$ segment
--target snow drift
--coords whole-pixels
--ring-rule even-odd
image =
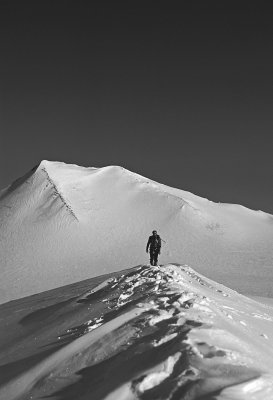
[[[133,269],[93,279],[4,304],[0,308],[1,325],[5,324],[6,329],[0,332],[0,400],[11,400],[38,399],[45,398],[55,400],[112,400],[121,399],[125,400],[142,399],[173,400],[178,399],[271,400],[273,393],[273,308],[254,301],[206,278],[189,267],[169,264],[161,267],[140,266]]]
[[[272,281],[273,275],[273,216],[259,211],[254,211],[238,205],[218,204],[184,191],[172,188],[155,182],[120,167],[113,166],[102,168],[87,168],[56,162],[43,161],[40,165],[1,192],[0,201],[0,266],[1,270],[0,293],[0,302],[4,302],[84,279],[146,262],[145,244],[153,229],[157,229],[164,241],[160,263],[176,262],[186,263],[205,275],[243,293],[273,297]]]

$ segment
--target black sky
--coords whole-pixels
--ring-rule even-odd
[[[273,15],[269,2],[195,1],[190,2],[152,1],[105,1],[98,2],[50,0],[23,1],[1,0],[0,5],[1,54],[0,65],[1,78],[0,95],[0,188],[22,175],[43,159],[62,161],[87,166],[119,165],[165,184],[187,190],[214,201],[238,203],[254,209],[261,209],[273,214],[273,172],[272,168],[273,134]]]

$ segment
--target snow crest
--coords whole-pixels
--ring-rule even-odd
[[[195,399],[216,397],[225,399],[270,400],[273,395],[273,309],[258,303],[201,275],[188,266],[169,265],[154,267],[144,265],[97,280],[78,284],[7,304],[0,307],[0,317],[6,317],[8,331],[0,355],[2,376],[0,399],[37,399],[42,397],[65,400],[73,399],[84,400],[92,395],[92,399],[133,399],[153,398],[165,400],[173,400],[179,398]]]

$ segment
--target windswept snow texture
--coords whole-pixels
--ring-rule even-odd
[[[147,262],[145,248],[148,237],[153,229],[157,229],[164,241],[159,263],[177,262],[186,263],[205,275],[245,294],[273,297],[273,216],[259,211],[254,211],[238,205],[218,204],[184,191],[172,188],[155,182],[120,167],[113,166],[102,168],[86,168],[58,162],[43,161],[39,166],[0,193],[0,266],[1,270],[0,291],[0,303],[85,279]]]
[[[55,400],[131,400],[140,399],[175,400],[179,399],[198,400],[218,399],[227,400],[273,400],[273,308],[254,301],[206,278],[188,267],[169,264],[161,267],[140,266],[133,269],[86,281],[5,304],[0,307],[1,327],[5,326],[0,338],[0,400],[48,399]]]

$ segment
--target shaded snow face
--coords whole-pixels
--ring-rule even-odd
[[[1,270],[0,293],[0,303],[85,279],[147,262],[147,255],[145,249],[148,237],[153,229],[157,229],[163,240],[160,258],[161,263],[177,262],[186,263],[207,276],[243,293],[264,296],[273,296],[272,286],[273,272],[273,217],[265,213],[249,210],[241,206],[217,204],[184,191],[168,187],[116,166],[101,168],[87,168],[55,162],[43,161],[37,168],[0,193],[0,266]]]
[[[7,334],[7,344],[0,355],[2,359],[8,358],[10,363],[2,367],[10,371],[0,386],[0,398],[13,400],[29,398],[38,399],[42,397],[65,400],[80,399],[108,399],[152,399],[173,400],[183,398],[191,399],[220,398],[227,399],[270,400],[273,394],[273,349],[273,309],[249,299],[200,275],[189,267],[172,265],[153,267],[143,265],[132,270],[110,277],[84,293],[63,298],[61,290],[55,293],[57,302],[46,308],[38,309],[20,319],[21,337],[18,331],[13,342],[9,342],[13,333]],[[20,313],[20,300],[13,314]],[[4,304],[2,312],[9,312]]]

